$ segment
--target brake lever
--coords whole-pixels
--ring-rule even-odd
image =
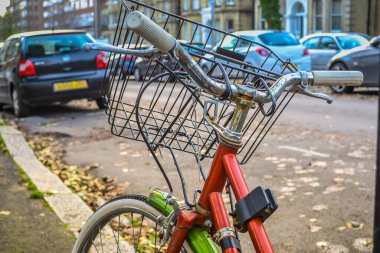
[[[301,94],[306,96],[313,97],[319,99],[325,100],[328,104],[331,104],[333,102],[333,98],[328,95],[321,93],[311,92],[311,91],[307,89],[309,85],[301,84],[303,85],[297,85],[293,86],[290,90],[292,92]]]

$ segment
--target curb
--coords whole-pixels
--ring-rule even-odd
[[[86,221],[93,213],[93,212],[80,197],[75,194],[55,175],[38,160],[29,146],[21,132],[12,127],[6,126],[0,126],[0,134],[11,156],[16,164],[20,166],[35,185],[39,191],[43,193],[43,197],[58,217],[74,234],[77,237],[79,231]]]

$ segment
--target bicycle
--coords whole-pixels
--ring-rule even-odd
[[[363,77],[360,72],[334,72],[330,71],[308,72],[299,71],[289,60],[283,61],[269,48],[254,41],[205,26],[133,0],[123,1],[120,11],[113,45],[94,43],[85,45],[85,49],[111,52],[102,90],[112,134],[126,138],[145,142],[167,183],[169,192],[153,188],[148,196],[128,195],[115,198],[98,209],[89,219],[81,231],[72,252],[171,252],[190,252],[217,253],[220,249],[225,253],[241,251],[238,232],[248,232],[257,252],[274,252],[262,223],[279,207],[272,192],[259,186],[250,192],[239,165],[247,162],[294,95],[298,93],[332,102],[331,98],[324,94],[310,92],[308,86],[328,86],[334,84],[356,86],[361,84]],[[124,80],[113,70],[121,63],[123,54],[150,59],[152,70],[147,71],[141,85],[135,84],[129,74]],[[190,201],[185,179],[175,152],[187,153],[193,156],[204,184],[202,191],[195,191],[193,201]],[[184,200],[180,201],[174,195],[174,188],[160,159],[165,151],[172,158],[179,176]],[[253,47],[263,47],[269,53],[258,67],[243,61]],[[177,41],[182,35],[182,28],[192,23],[195,27],[191,42]],[[191,46],[200,29],[207,39],[204,48]],[[207,49],[206,44],[212,36],[223,38],[216,50]],[[201,162],[207,158],[214,158],[207,177]],[[228,215],[222,195],[225,189],[231,202],[231,211]],[[222,48],[225,38],[233,38],[236,43],[232,49]],[[171,26],[178,26],[176,38],[164,30]],[[155,48],[139,50],[139,46],[147,41]],[[247,49],[244,53],[236,45],[242,41]],[[166,72],[153,76],[158,65]],[[201,61],[208,63],[207,73],[200,66]],[[123,48],[116,47],[122,41]],[[133,68],[132,60],[127,68]],[[162,27],[151,20],[156,19]],[[169,56],[175,63],[166,60]],[[132,90],[139,90],[136,96]],[[143,11],[151,17],[144,16]],[[175,83],[169,82],[170,77]]]

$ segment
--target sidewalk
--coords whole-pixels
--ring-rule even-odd
[[[41,199],[34,199],[30,198],[31,192],[27,190],[15,165],[10,157],[4,153],[0,151],[0,252],[5,253],[24,252],[33,253],[70,252],[74,242],[74,235],[67,229],[65,229],[64,225],[48,206]]]

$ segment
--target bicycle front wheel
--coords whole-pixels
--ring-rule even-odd
[[[160,212],[149,204],[145,196],[135,195],[127,195],[112,200],[105,204],[92,215],[82,229],[73,248],[72,253],[104,252],[139,252],[143,253],[148,252],[152,252],[157,253],[166,252],[167,245],[160,246],[162,232],[167,229],[158,222],[158,217],[162,215]],[[187,243],[183,247],[182,252],[188,253],[192,252]]]

